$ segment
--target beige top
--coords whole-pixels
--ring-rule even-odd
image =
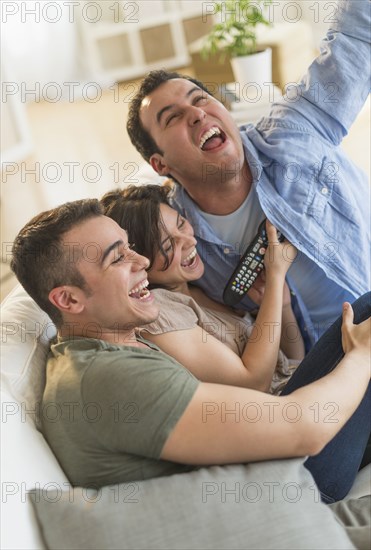
[[[160,313],[158,319],[140,329],[140,333],[145,337],[146,332],[155,335],[180,330],[192,329],[197,325],[226,345],[240,357],[253,330],[254,319],[248,312],[242,317],[236,314],[222,312],[199,306],[193,298],[184,294],[163,289],[155,289],[153,292],[160,309]],[[298,362],[287,358],[280,349],[276,367],[271,384],[270,393],[279,394],[297,367]]]

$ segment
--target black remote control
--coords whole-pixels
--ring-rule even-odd
[[[267,220],[263,220],[258,229],[257,235],[248,247],[225,287],[223,295],[224,302],[229,306],[233,306],[240,302],[244,296],[252,286],[263,267],[264,263],[264,257],[268,244],[268,239],[265,225]],[[281,243],[285,238],[277,229],[278,239]]]

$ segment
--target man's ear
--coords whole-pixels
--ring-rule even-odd
[[[167,164],[165,163],[162,155],[158,153],[154,153],[150,158],[149,161],[153,169],[161,176],[167,176],[170,172],[170,170]]]
[[[81,313],[84,309],[84,303],[83,298],[84,294],[82,290],[77,287],[73,286],[60,286],[62,287],[57,287],[51,290],[49,294],[49,299],[52,304],[56,307],[63,313],[77,314]]]

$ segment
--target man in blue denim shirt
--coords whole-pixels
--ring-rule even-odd
[[[198,243],[198,251],[206,265],[205,274],[197,283],[213,299],[222,302],[223,290],[241,255],[255,234],[260,222],[266,217],[298,248],[299,253],[288,273],[288,282],[299,308],[296,312],[311,345],[339,315],[343,301],[352,301],[370,288],[369,191],[366,175],[353,165],[339,146],[366,99],[370,88],[370,0],[340,0],[330,28],[321,46],[321,52],[299,84],[291,87],[283,100],[273,105],[269,116],[261,119],[256,126],[249,124],[238,130],[227,110],[207,93],[202,83],[174,73],[155,71],[147,76],[132,103],[129,114],[128,131],[134,145],[160,175],[169,175],[178,181],[173,204],[193,225]],[[264,279],[258,281],[239,305],[250,310],[255,308],[264,285]]]

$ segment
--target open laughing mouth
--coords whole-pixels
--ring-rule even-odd
[[[197,259],[197,251],[195,247],[194,250],[181,262],[181,266],[184,267],[190,267],[194,265],[196,263]]]
[[[144,280],[139,284],[135,287],[129,291],[129,294],[130,298],[139,299],[139,300],[143,300],[147,298],[151,295],[150,291],[147,288],[149,284],[148,280]]]
[[[199,146],[202,151],[211,151],[216,149],[222,145],[226,140],[226,134],[218,127],[214,126],[202,135],[200,141]]]

